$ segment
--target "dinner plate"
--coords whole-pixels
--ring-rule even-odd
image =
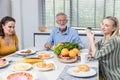
[[[28,63],[16,63],[12,65],[11,64],[10,69],[13,71],[26,71],[32,68],[32,65]]]
[[[17,54],[25,56],[23,55],[30,55],[35,53],[36,51],[29,49],[24,49],[26,50],[21,50],[16,52]],[[27,53],[28,52],[25,53],[21,53],[28,50],[32,51]]]
[[[47,61],[43,62],[39,62],[34,64],[35,69],[42,71],[47,71],[52,70],[56,68],[55,63],[52,61]],[[52,63],[52,67],[46,67],[48,68],[39,66],[36,65],[41,65],[41,63],[47,63],[45,65],[50,63],[51,65]],[[44,64],[43,65],[44,67]]]
[[[83,71],[78,72],[74,72],[72,71],[77,69],[77,67],[72,67],[68,69],[67,72],[68,74],[76,77],[88,77],[92,76],[96,74],[96,71],[94,69],[90,68],[90,70],[86,72],[81,72]]]
[[[6,67],[9,63],[7,60],[6,63],[4,65],[0,66],[0,68],[2,68]]]
[[[9,74],[8,74],[5,80],[34,80],[34,79],[31,73],[25,72],[14,72]]]
[[[39,51],[41,52],[37,52],[38,57],[37,55],[37,57],[45,59],[48,59],[53,57],[53,54],[51,52],[47,51]],[[47,54],[47,55],[46,56],[46,54]]]

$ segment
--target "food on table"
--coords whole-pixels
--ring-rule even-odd
[[[89,66],[86,64],[81,64],[79,65],[78,65],[77,69],[73,70],[73,72],[81,72],[79,71],[85,72],[89,71]]]
[[[72,50],[69,51],[69,56],[72,57],[78,56],[76,55],[79,53],[74,53],[76,52]]]
[[[39,58],[23,58],[22,62],[23,60],[23,62],[33,64],[39,62],[43,62],[43,59]]]
[[[53,50],[60,46],[61,45],[63,45],[65,43],[63,42],[59,43],[57,44],[59,45],[53,46]]]
[[[72,57],[70,58],[78,56],[79,50],[76,48],[74,48],[70,50],[68,48],[64,48],[60,51],[62,52],[59,54],[60,59],[62,57]]]
[[[48,63],[46,66],[46,68],[53,68],[54,66],[54,64],[52,63]]]
[[[66,56],[70,55],[69,54],[69,52],[68,48],[63,48],[61,51],[61,55]]]
[[[23,54],[28,54],[32,52],[30,49],[27,49],[27,50],[19,52]]]
[[[76,73],[79,72],[81,71],[79,69],[76,69],[72,71]]]
[[[54,53],[58,55],[58,57],[62,58],[63,57],[74,57],[78,56],[79,51],[78,46],[78,44],[74,42],[66,42],[64,43],[59,43],[55,49],[54,48]]]
[[[16,63],[12,65],[11,68],[13,71],[24,71],[29,69],[33,66],[31,64],[27,63]]]
[[[61,42],[63,43],[59,43],[56,47],[55,45],[54,53],[58,56],[59,61],[66,63],[71,63],[77,61],[78,57],[79,49],[78,48],[78,44],[75,42]]]
[[[89,71],[89,68],[87,64],[80,64],[79,66],[78,64],[78,69],[81,71],[85,72]]]
[[[31,74],[24,72],[17,72],[13,73],[7,76],[7,80],[33,80],[33,76]]]
[[[72,50],[73,48],[77,48],[78,50],[78,44],[75,42],[63,42],[65,43],[62,42],[61,44],[60,42],[54,50],[54,52],[57,56],[58,55],[61,53],[62,49],[67,48],[68,50]]]
[[[42,51],[44,52],[39,52],[38,54],[38,58],[41,58],[46,59],[51,57],[51,54],[48,52]]]
[[[6,59],[0,59],[0,67],[6,64],[7,60],[6,62]]]
[[[76,53],[77,56],[79,52],[79,49],[77,48],[73,48],[72,50],[75,54]]]
[[[46,63],[44,62],[38,62],[40,63],[36,63],[35,65],[40,68],[45,68],[46,67]]]
[[[54,66],[54,64],[52,63],[40,62],[38,63],[36,63],[35,66],[39,68],[53,68]]]

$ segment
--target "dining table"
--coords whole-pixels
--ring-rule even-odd
[[[80,56],[79,55],[77,61],[69,63],[61,62],[58,58],[56,54],[55,55],[53,50],[43,49],[39,50],[39,47],[30,47],[25,49],[29,49],[35,51],[34,54],[28,55],[22,56],[24,55],[20,55],[16,52],[5,57],[2,57],[7,60],[8,63],[9,64],[4,67],[0,68],[0,80],[7,80],[6,77],[11,73],[15,72],[16,71],[12,71],[10,68],[12,67],[10,66],[16,63],[22,62],[22,59],[28,57],[36,57],[39,55],[36,53],[43,51],[48,51],[51,55],[52,53],[52,57],[48,59],[43,59],[46,61],[50,61],[54,62],[54,66],[55,66],[52,70],[48,70],[44,71],[39,70],[34,67],[34,64],[32,64],[32,68],[24,72],[28,72],[32,74],[34,78],[33,80],[99,80],[99,65],[98,60],[94,59],[89,60],[84,64],[86,64],[92,69],[96,72],[95,73],[94,75],[90,75],[89,77],[89,73],[87,76],[85,75],[81,77],[82,76],[77,76],[71,75],[68,71],[70,68],[78,66],[80,64],[81,64]]]

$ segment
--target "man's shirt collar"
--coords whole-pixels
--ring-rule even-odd
[[[67,28],[65,32],[62,34],[68,34],[69,31],[67,26],[66,25]],[[61,33],[59,29],[59,27],[58,27],[56,32],[59,33]]]

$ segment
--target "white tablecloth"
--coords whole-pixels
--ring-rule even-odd
[[[60,75],[63,70],[64,70],[65,66],[69,65],[70,66],[78,66],[76,65],[80,64],[80,60],[76,61],[78,62],[70,63],[63,63],[58,60],[56,56],[53,52],[54,51],[51,51],[49,52],[55,56],[47,60],[49,60],[54,61],[56,68],[54,70],[48,71],[43,71],[45,72],[41,71],[34,69],[34,68],[28,71],[29,72],[36,78],[38,78],[35,80],[57,80],[57,79]],[[0,69],[0,80],[5,80],[5,77],[12,72],[10,69],[10,65],[14,62],[10,62],[10,64],[9,65],[5,67]],[[8,61],[19,61],[24,57],[19,55],[15,53],[6,57],[4,58]],[[98,61],[88,61],[90,62],[85,63],[89,65],[89,67],[93,67],[98,68]],[[32,48],[29,48],[36,51],[40,49],[38,48],[34,48],[36,47]],[[32,55],[27,56],[25,57],[30,57],[37,56],[37,54]],[[96,76],[97,76],[98,79],[98,71]]]

